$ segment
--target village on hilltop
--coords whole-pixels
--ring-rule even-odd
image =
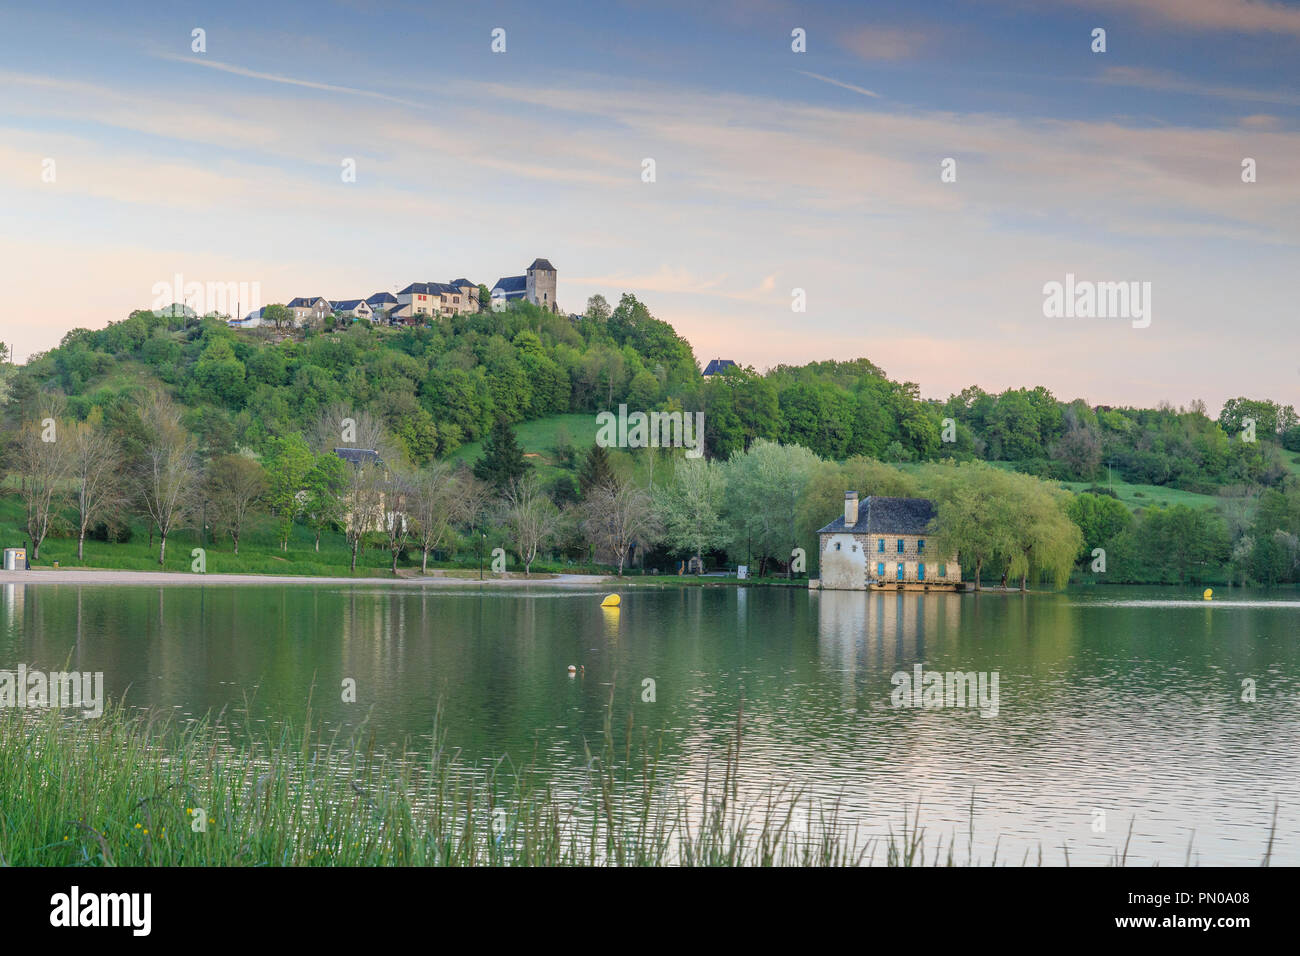
[[[305,326],[322,322],[331,316],[391,325],[419,325],[427,318],[472,313],[488,308],[499,310],[511,301],[522,299],[558,314],[560,310],[556,298],[557,271],[547,259],[537,257],[522,275],[500,277],[490,289],[462,277],[448,282],[413,282],[396,293],[377,292],[366,298],[330,300],[322,296],[295,297],[287,303],[294,325]],[[273,323],[266,316],[265,306],[227,323],[234,328],[254,328]]]

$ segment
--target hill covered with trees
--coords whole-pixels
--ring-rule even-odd
[[[111,537],[138,529],[153,540],[218,519],[226,545],[236,549],[241,528],[274,528],[274,541],[286,553],[295,535],[345,541],[351,564],[378,549],[392,565],[484,547],[488,528],[523,564],[636,560],[667,567],[690,555],[784,570],[794,546],[816,553],[812,533],[837,512],[843,491],[928,494],[951,516],[964,498],[1047,494],[1044,514],[1066,515],[1079,540],[1059,526],[1037,550],[1069,555],[1026,563],[1009,540],[993,541],[980,570],[1059,578],[1073,567],[1086,573],[1092,548],[1109,548],[1108,580],[1249,579],[1271,584],[1300,577],[1300,497],[1295,476],[1300,426],[1293,408],[1265,399],[1233,399],[1213,420],[1202,405],[1145,409],[1096,407],[1058,399],[1042,386],[991,394],[973,386],[943,401],[922,398],[918,384],[894,381],[866,358],[755,370],[738,366],[704,380],[690,345],[635,297],[625,294],[615,308],[594,296],[583,316],[571,319],[519,302],[504,311],[434,318],[426,327],[390,328],[336,318],[308,330],[232,330],[221,317],[137,312],[100,330],[72,330],[58,347],[2,374],[9,490],[23,502],[13,525],[33,539]],[[693,462],[672,449],[597,449],[595,414],[622,404],[635,411],[704,412],[705,459]],[[380,511],[363,519],[331,502],[363,500],[356,475],[332,450],[339,446],[377,451],[393,484],[372,489]],[[1107,479],[1170,490],[1207,505],[1125,508],[1107,493]],[[561,427],[552,447],[531,452],[514,441],[515,426],[592,415],[590,429]],[[93,462],[109,461],[112,487],[97,506]],[[397,535],[383,527],[399,497],[408,520]],[[467,443],[481,449],[472,470],[456,466]],[[60,439],[43,441],[50,421]]]

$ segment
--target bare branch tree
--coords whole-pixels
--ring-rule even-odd
[[[662,526],[649,495],[631,481],[615,477],[590,489],[581,507],[583,532],[590,542],[611,552],[617,560],[618,573],[621,577],[628,553],[633,544],[649,545],[662,534]]]
[[[384,503],[383,498],[384,468],[382,464],[369,462],[363,460],[349,465],[347,472],[344,525],[345,535],[351,551],[350,572],[355,573],[359,550],[367,535],[383,530]]]
[[[512,480],[506,490],[502,509],[504,521],[510,532],[519,554],[525,565],[525,576],[530,574],[531,566],[541,547],[551,539],[559,523],[560,516],[557,508],[541,489],[538,479],[531,473],[519,478]]]
[[[19,433],[15,453],[15,466],[20,479],[20,487],[27,514],[26,529],[32,540],[32,558],[38,559],[41,545],[49,533],[68,496],[67,482],[71,472],[71,442],[66,434],[68,426],[47,415],[37,420],[25,422]]]
[[[365,409],[357,409],[345,403],[335,402],[325,409],[316,425],[313,437],[313,450],[319,453],[328,452],[341,447],[373,450],[386,460],[396,460],[393,447],[382,421]]]
[[[269,487],[263,466],[252,458],[237,454],[229,454],[216,457],[209,462],[206,478],[206,488],[214,529],[228,533],[232,537],[234,554],[238,555],[240,535],[249,517],[266,496]]]
[[[164,565],[167,540],[170,533],[187,522],[193,496],[200,480],[195,440],[182,425],[180,412],[164,394],[154,392],[142,402],[140,412],[146,435],[139,475],[141,499],[146,513],[158,528],[160,536],[159,564]]]
[[[417,473],[411,482],[409,502],[411,517],[414,523],[414,535],[422,554],[421,575],[426,574],[429,554],[439,548],[450,533],[453,523],[463,518],[463,506],[467,503],[451,467],[447,463],[434,461]]]
[[[78,561],[84,560],[84,541],[90,529],[97,523],[113,519],[128,499],[122,478],[125,460],[121,447],[114,437],[103,428],[94,426],[87,422],[81,422],[69,428],[71,474],[78,511]]]
[[[409,542],[415,526],[407,514],[412,493],[410,481],[396,469],[390,466],[384,469],[384,474],[380,484],[381,496],[380,515],[385,544],[391,555],[391,573],[396,576],[398,558]]]

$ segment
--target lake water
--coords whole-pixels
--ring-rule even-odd
[[[620,612],[603,611],[597,590],[226,585],[165,587],[32,584],[0,587],[0,667],[103,671],[109,695],[194,716],[225,707],[269,720],[303,717],[310,693],[314,717],[345,731],[368,719],[380,743],[395,753],[427,744],[440,698],[447,741],[471,766],[507,754],[517,765],[533,759],[562,786],[579,778],[585,740],[597,749],[612,688],[615,727],[628,717],[663,742],[663,770],[686,784],[718,771],[743,698],[742,791],[756,797],[775,787],[798,787],[815,799],[840,802],[842,818],[866,837],[900,831],[905,807],[921,803],[921,822],[932,838],[954,839],[964,862],[974,794],[973,857],[1012,863],[1035,861],[1102,864],[1122,850],[1132,821],[1128,864],[1179,864],[1195,864],[1259,864],[1277,801],[1273,863],[1300,865],[1300,601],[1292,595],[1232,590],[1204,603],[1197,588],[1101,589],[1034,595],[874,594],[724,587],[624,591]],[[928,671],[998,674],[997,715],[969,707],[894,707],[892,675]],[[342,703],[339,689],[344,678],[356,679],[359,703]],[[1242,701],[1245,680],[1254,681],[1254,702]]]

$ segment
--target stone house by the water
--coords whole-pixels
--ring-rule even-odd
[[[846,590],[892,589],[903,590],[958,590],[961,585],[961,571],[957,556],[937,554],[926,544],[936,510],[929,499],[868,496],[860,504],[856,492],[850,491],[845,494],[844,514],[819,530],[820,588]]]

